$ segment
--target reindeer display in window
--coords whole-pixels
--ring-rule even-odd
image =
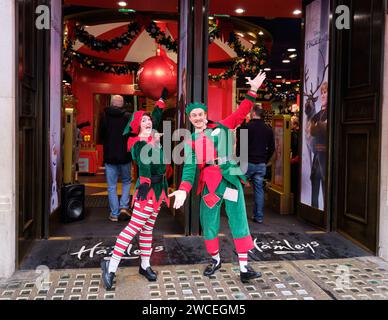
[[[307,99],[304,105],[304,111],[306,116],[305,135],[305,142],[308,150],[309,156],[309,160],[310,168],[312,162],[313,142],[313,138],[310,131],[311,125],[311,120],[317,112],[316,109],[316,103],[319,97],[317,94],[323,83],[325,78],[325,75],[329,65],[325,63],[325,59],[321,50],[319,50],[322,59],[325,66],[323,71],[322,78],[317,77],[316,85],[314,90],[313,85],[313,81],[310,82],[310,92],[307,92],[309,84],[309,70],[305,64],[304,83],[304,95]]]

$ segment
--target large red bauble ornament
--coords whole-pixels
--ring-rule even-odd
[[[137,73],[139,87],[146,97],[150,98],[154,100],[158,100],[164,87],[166,87],[168,91],[168,97],[172,96],[176,93],[177,89],[177,66],[171,59],[166,56],[159,55],[149,58],[142,63]]]

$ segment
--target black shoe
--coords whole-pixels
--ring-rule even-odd
[[[131,209],[121,208],[119,212],[120,212],[119,219],[119,221],[126,221],[130,220],[132,215],[132,211]]]
[[[241,272],[240,270],[240,278],[243,283],[248,283],[249,281],[250,280],[261,277],[263,275],[259,272],[254,271],[252,267],[250,266],[246,266],[247,272]]]
[[[217,264],[217,260],[213,259],[212,258],[212,263],[207,266],[204,271],[203,275],[208,277],[214,274],[215,272],[216,271],[221,268],[221,262],[218,263],[218,266]]]
[[[102,277],[103,283],[105,288],[107,289],[111,289],[113,285],[113,281],[115,276],[115,273],[111,272],[109,274],[109,261],[107,260],[103,260],[101,261]]]
[[[157,279],[157,274],[153,271],[151,267],[147,267],[145,271],[140,265],[139,269],[139,273],[149,280],[150,281],[156,281]]]
[[[256,223],[261,224],[263,223],[263,219],[259,219],[254,217],[253,216],[252,221]]]

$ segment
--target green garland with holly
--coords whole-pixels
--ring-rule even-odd
[[[102,72],[115,74],[119,75],[123,75],[128,74],[132,72],[137,72],[139,65],[138,63],[129,63],[123,64],[113,63],[106,61],[100,60],[90,56],[80,53],[73,49],[73,41],[67,37],[65,40],[65,50],[64,54],[63,63],[65,69],[71,65],[75,61],[82,67],[88,68],[94,70]]]
[[[79,25],[79,24],[75,26],[75,37],[82,43],[88,47],[92,50],[99,52],[101,51],[105,52],[109,52],[111,50],[118,50],[122,49],[124,45],[129,45],[138,34],[141,30],[140,24],[135,21],[128,25],[127,30],[123,34],[110,40],[101,40],[87,32],[84,26]]]

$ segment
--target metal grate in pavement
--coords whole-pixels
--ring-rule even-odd
[[[362,258],[334,260],[320,260],[316,263],[312,262],[306,263],[302,261],[294,262],[299,268],[318,283],[323,288],[331,292],[336,299],[343,300],[388,300],[388,263],[383,268],[381,260],[374,258]]]
[[[159,271],[159,276],[156,284],[152,284],[148,285],[149,293],[149,299],[154,299],[205,300],[239,300],[254,299],[258,300],[281,299],[293,299],[297,300],[318,299],[323,297],[308,288],[304,288],[302,284],[294,281],[299,276],[293,270],[287,269],[286,265],[278,264],[265,264],[261,265],[252,263],[253,267],[258,271],[262,271],[262,278],[256,279],[247,284],[241,283],[239,276],[240,272],[237,266],[230,264],[223,265],[221,269],[209,278],[202,275],[203,270],[198,268],[184,267],[175,268],[170,266],[166,267]],[[289,274],[293,274],[291,278]]]
[[[18,282],[11,281],[5,285],[1,286],[0,291],[0,300],[6,300],[10,299],[15,300],[106,300],[116,298],[115,285],[111,290],[107,291],[102,287],[100,274],[93,272],[84,273],[79,273],[75,271],[69,272],[63,272],[55,271],[49,273],[50,280],[39,285],[39,282],[35,282],[30,279],[24,281]]]

